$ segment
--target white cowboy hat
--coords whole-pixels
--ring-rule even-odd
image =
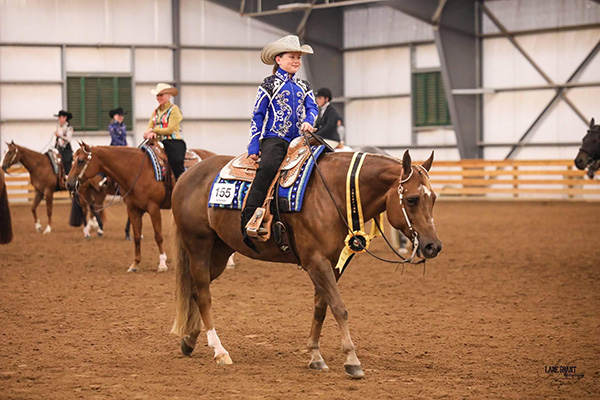
[[[299,52],[305,54],[313,54],[314,52],[311,46],[305,44],[301,46],[298,36],[293,35],[288,35],[268,44],[262,49],[260,57],[263,63],[269,65],[274,65],[276,56],[282,53],[291,52]]]
[[[175,88],[168,84],[164,83],[158,83],[156,87],[157,88],[151,89],[151,94],[155,95],[164,94],[169,94],[177,97],[178,91],[179,90]]]

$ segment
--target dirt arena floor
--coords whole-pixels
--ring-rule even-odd
[[[50,236],[35,233],[28,206],[12,206],[15,241],[0,249],[0,399],[435,399],[502,399],[600,399],[600,204],[572,202],[474,202],[440,201],[435,208],[436,224],[445,248],[438,258],[427,263],[425,276],[421,267],[396,268],[362,255],[354,259],[339,285],[349,311],[352,337],[367,378],[358,382],[345,378],[339,332],[330,312],[325,322],[321,351],[331,370],[327,373],[308,370],[307,338],[312,316],[312,286],[306,273],[291,265],[258,262],[236,255],[236,269],[228,269],[212,286],[213,310],[219,336],[235,363],[230,366],[216,366],[203,332],[192,358],[181,356],[178,337],[169,334],[174,314],[174,270],[157,274],[158,253],[153,240],[149,217],[145,216],[142,269],[136,275],[125,272],[132,259],[132,244],[122,239],[126,212],[122,204],[109,209],[105,237],[85,240],[80,230],[67,226],[68,208],[65,203],[55,206],[55,223]],[[380,255],[391,257],[380,238],[372,246]],[[170,226],[170,211],[163,214],[165,225]]]

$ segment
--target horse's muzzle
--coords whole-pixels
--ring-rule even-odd
[[[77,189],[79,185],[79,181],[77,180],[73,183],[71,183],[68,179],[66,182],[66,186],[67,190],[71,192],[72,193]]]
[[[584,152],[580,151],[577,155],[574,161],[575,166],[580,170],[584,170],[588,165],[590,160],[588,155]]]
[[[436,242],[430,242],[421,247],[421,250],[422,254],[426,259],[435,258],[442,249],[442,244],[441,240]]]

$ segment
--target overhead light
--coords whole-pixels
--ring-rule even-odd
[[[314,6],[313,5],[309,3],[289,3],[291,4],[286,4],[280,5],[276,8],[279,10],[305,10],[310,9]]]

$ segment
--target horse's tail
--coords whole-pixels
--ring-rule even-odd
[[[190,269],[190,260],[187,252],[184,246],[181,233],[174,223],[174,248],[176,252],[176,314],[174,323],[171,332],[180,336],[185,336],[192,332],[197,331],[201,329],[201,317],[198,306],[195,300],[194,282]]]
[[[12,230],[11,217],[8,202],[8,197],[6,185],[2,184],[1,192],[0,197],[0,244],[6,244],[12,241],[13,235]]]
[[[77,227],[81,227],[84,223],[84,216],[82,208],[79,202],[79,198],[78,194],[74,194],[72,198],[72,204],[69,222],[70,226]]]

